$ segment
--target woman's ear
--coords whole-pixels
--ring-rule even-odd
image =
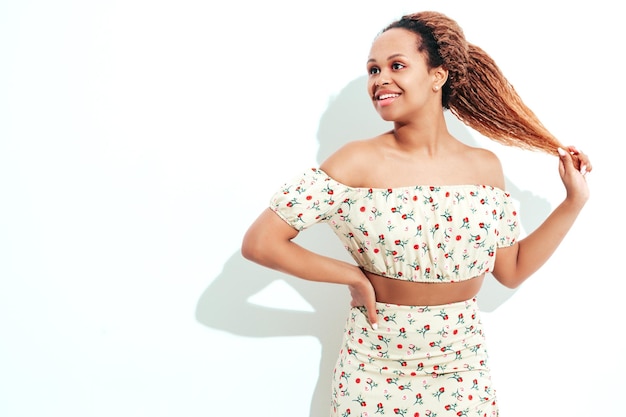
[[[448,70],[447,70],[440,66],[432,69],[434,80],[433,78],[434,84],[437,88],[438,89],[443,87],[443,86],[446,82],[448,78]]]

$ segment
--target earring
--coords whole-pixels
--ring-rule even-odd
[[[439,86],[435,85],[433,88],[434,91],[438,91],[439,90]]]

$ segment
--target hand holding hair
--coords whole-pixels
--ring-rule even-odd
[[[559,161],[559,173],[566,188],[568,199],[583,204],[589,199],[589,190],[586,181],[586,175],[593,169],[588,156],[573,146],[567,146],[566,149],[558,147]]]

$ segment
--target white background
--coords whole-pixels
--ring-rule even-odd
[[[481,295],[492,366],[503,417],[617,416],[623,413],[626,364],[624,344],[624,221],[622,200],[624,140],[622,62],[624,16],[618,2],[476,1],[318,1],[309,3],[280,1],[69,1],[0,1],[0,416],[5,417],[162,417],[230,416],[323,417],[327,412],[329,377],[337,351],[347,300],[345,287],[307,283],[249,264],[238,255],[242,235],[281,183],[319,160],[345,141],[378,133],[384,128],[361,90],[369,44],[381,28],[404,13],[435,8],[459,21],[469,40],[489,52],[536,114],[564,143],[574,144],[591,155],[596,170],[588,177],[593,196],[568,237],[546,266],[516,291],[505,290],[490,280]],[[502,160],[511,190],[522,206],[522,219],[528,233],[564,196],[554,156],[503,148],[451,120],[451,129],[461,138],[496,151]],[[301,243],[336,256],[345,256],[331,235],[314,227]]]

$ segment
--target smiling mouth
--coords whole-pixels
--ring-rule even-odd
[[[393,98],[399,97],[400,95],[401,94],[393,93],[389,93],[385,94],[382,94],[376,97],[376,100],[380,100],[379,101],[388,99]]]

